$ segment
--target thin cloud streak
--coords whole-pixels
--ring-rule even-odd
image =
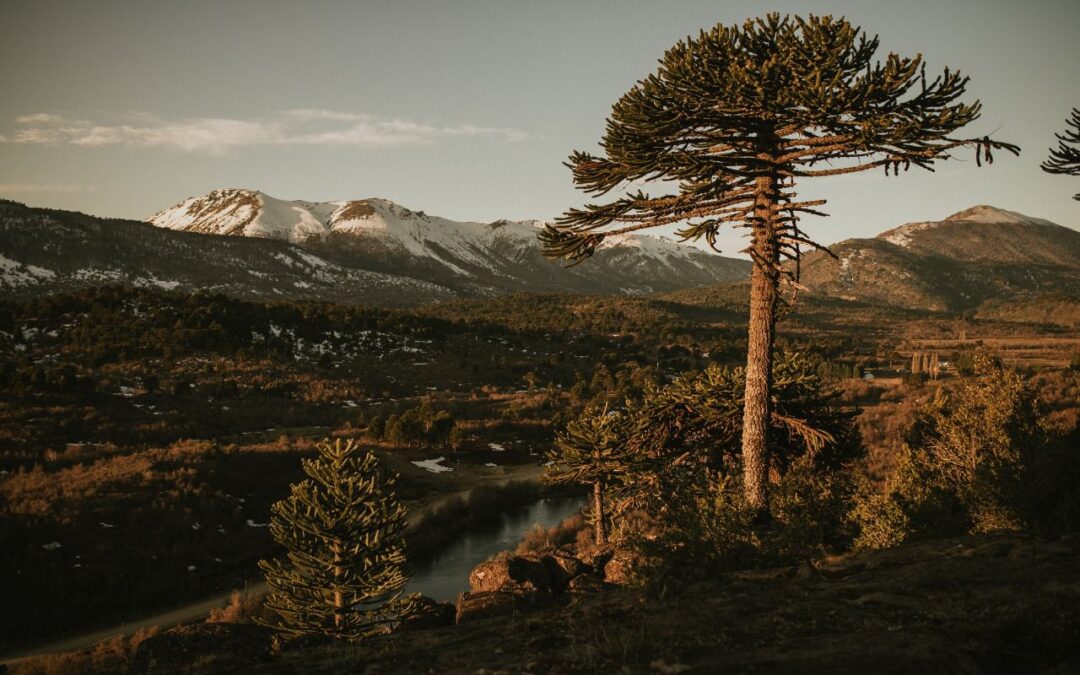
[[[92,192],[96,190],[96,187],[91,185],[71,184],[57,184],[49,183],[45,184],[35,183],[0,183],[0,194],[43,193],[61,193],[84,192]]]
[[[237,148],[272,145],[301,146],[384,147],[429,145],[446,140],[464,138],[491,139],[507,142],[518,142],[530,138],[525,132],[509,128],[482,127],[473,125],[441,126],[398,119],[387,119],[365,114],[319,109],[296,109],[257,119],[202,118],[168,120],[143,113],[126,113],[113,125],[47,113],[28,114],[15,118],[15,128],[0,136],[0,143],[14,144],[69,145],[87,148],[96,148],[116,145],[141,148],[157,148],[194,153],[222,154]]]

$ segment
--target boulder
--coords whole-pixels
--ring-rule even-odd
[[[480,592],[464,592],[457,598],[455,620],[457,624],[494,617],[502,617],[531,612],[544,605],[535,593],[496,591],[482,591]]]
[[[608,583],[618,585],[626,585],[632,583],[635,578],[635,567],[641,563],[640,556],[633,552],[625,549],[617,549],[604,565],[603,570],[603,580]]]
[[[570,582],[567,589],[570,594],[583,594],[596,593],[604,590],[608,587],[603,581],[592,575],[585,574],[574,577]]]
[[[552,581],[564,588],[570,580],[589,571],[589,566],[578,558],[564,551],[556,550],[540,558],[544,563],[552,567],[551,571]]]
[[[453,625],[456,619],[456,607],[453,603],[439,602],[425,596],[419,596],[416,612],[405,619],[401,626],[401,630],[405,631],[422,630],[443,627]]]
[[[559,564],[553,559],[547,560],[534,556],[525,556],[503,553],[477,566],[470,574],[470,590],[475,593],[493,592],[497,591],[519,593],[546,593],[559,592],[564,588],[568,579]]]
[[[140,643],[133,657],[133,670],[137,673],[222,673],[242,671],[271,658],[273,635],[269,629],[253,624],[213,623],[177,626]]]

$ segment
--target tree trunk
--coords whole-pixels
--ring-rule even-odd
[[[771,175],[756,178],[755,222],[753,226],[752,249],[754,253],[754,267],[752,268],[742,443],[742,454],[745,496],[748,506],[762,516],[768,516],[767,490],[768,470],[767,446],[775,323],[779,276],[777,268],[779,254],[774,211],[777,198],[777,179]]]
[[[344,627],[345,618],[344,611],[345,607],[343,594],[339,585],[340,581],[344,574],[344,568],[340,565],[341,561],[341,543],[336,541],[332,545],[332,551],[334,555],[334,563],[333,572],[335,583],[333,596],[334,610],[334,627],[336,632],[340,635]]]
[[[595,521],[594,526],[594,536],[595,540],[598,545],[603,545],[607,543],[607,539],[606,526],[604,516],[602,486],[599,481],[595,481],[593,485],[593,498],[594,502],[593,507]]]

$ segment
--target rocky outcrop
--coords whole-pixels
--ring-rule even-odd
[[[610,568],[616,576],[608,580],[607,571],[613,560],[627,561],[630,554],[621,554],[605,547],[580,552],[576,555],[563,550],[555,549],[539,553],[515,554],[504,552],[478,565],[470,574],[470,591],[460,595],[457,601],[456,618],[458,623],[496,616],[506,616],[531,611],[558,603],[573,594],[598,592],[615,584],[626,583],[630,579],[628,563]]]
[[[426,596],[420,596],[417,603],[415,612],[406,618],[401,625],[401,630],[406,631],[422,630],[443,627],[455,624],[455,605],[443,602],[438,602]]]

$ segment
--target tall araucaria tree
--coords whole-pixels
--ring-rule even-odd
[[[383,474],[374,455],[350,440],[333,442],[323,441],[318,447],[319,457],[302,460],[307,479],[292,486],[290,497],[273,504],[270,531],[275,541],[287,548],[287,558],[259,561],[270,590],[267,605],[280,619],[266,624],[291,636],[315,634],[353,640],[387,632],[415,609],[416,597],[399,598],[406,581],[403,530],[406,524],[406,508],[391,491],[397,476]]]
[[[1067,129],[1063,133],[1054,134],[1059,143],[1056,149],[1052,148],[1049,157],[1041,164],[1041,168],[1047,173],[1080,176],[1080,109],[1074,108],[1069,119],[1066,120]],[[1074,199],[1080,200],[1080,193],[1074,195]]]
[[[952,70],[928,79],[921,56],[907,58],[891,53],[877,62],[878,40],[841,18],[780,16],[774,13],[736,27],[722,25],[676,44],[665,53],[656,72],[642,80],[614,104],[601,145],[603,156],[575,151],[568,160],[576,187],[595,196],[618,193],[611,201],[568,210],[540,235],[546,255],[577,263],[593,254],[605,237],[678,223],[682,239],[704,239],[714,247],[719,229],[727,224],[749,230],[752,263],[749,331],[741,451],[747,505],[767,516],[767,458],[772,354],[782,279],[798,287],[799,263],[805,248],[823,249],[799,227],[802,214],[821,215],[822,200],[796,200],[795,185],[800,180],[879,169],[895,174],[914,166],[927,169],[959,147],[973,147],[977,164],[993,161],[992,149],[1019,153],[1017,146],[983,138],[959,138],[952,134],[979,117],[981,104],[960,102],[969,79]],[[676,183],[673,193],[655,197],[629,187],[636,182]]]

